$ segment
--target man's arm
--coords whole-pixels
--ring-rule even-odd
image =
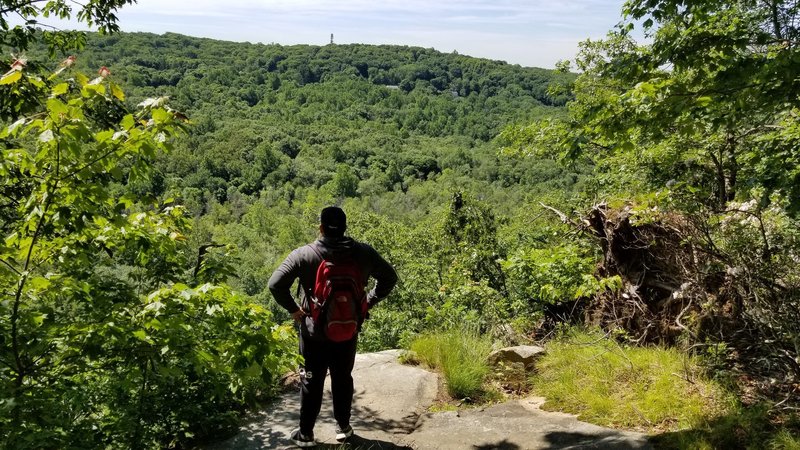
[[[389,294],[396,285],[398,278],[397,274],[393,267],[379,254],[372,247],[368,247],[371,254],[372,264],[372,271],[371,276],[375,278],[376,284],[367,296],[368,302],[370,308],[389,295]]]
[[[298,278],[300,273],[300,254],[299,249],[292,251],[276,270],[272,274],[268,284],[269,289],[278,304],[287,310],[293,317],[301,312],[300,308],[292,297],[290,290],[294,280]]]

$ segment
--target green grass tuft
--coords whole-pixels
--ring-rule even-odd
[[[601,425],[654,431],[672,431],[697,426],[707,418],[724,413],[730,405],[729,397],[722,388],[700,376],[702,372],[693,358],[674,349],[630,347],[622,347],[598,332],[573,331],[547,345],[547,353],[538,364],[538,373],[532,381],[536,393],[547,398],[545,408],[577,414],[580,419]]]
[[[453,330],[438,334],[428,334],[420,336],[411,343],[410,350],[416,354],[415,359],[428,367],[439,370],[443,373],[450,397],[460,399],[465,398],[476,399],[484,394],[484,381],[489,372],[487,358],[491,350],[491,342],[488,338],[479,336],[473,332],[457,331]]]
[[[771,442],[770,448],[774,450],[800,450],[800,435],[791,433],[787,430],[783,430],[777,433],[777,434]]]
[[[660,450],[690,450],[739,449],[800,450],[800,435],[795,424],[775,422],[769,404],[762,404],[746,407],[736,404],[726,415],[707,420],[702,425],[692,429],[660,434],[652,438],[653,446]]]

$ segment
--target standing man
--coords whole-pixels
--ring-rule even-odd
[[[351,373],[354,365],[357,343],[357,333],[350,339],[343,341],[337,329],[335,338],[326,328],[321,314],[316,321],[312,319],[312,303],[321,301],[314,294],[317,283],[317,274],[323,272],[319,265],[324,261],[348,261],[359,275],[360,286],[366,286],[370,276],[376,280],[375,286],[366,296],[366,308],[371,308],[390,293],[397,281],[396,271],[372,247],[344,236],[347,225],[345,212],[340,207],[332,206],[323,209],[320,215],[320,239],[311,244],[293,250],[270,277],[269,288],[276,301],[289,312],[294,320],[300,324],[300,352],[304,359],[304,366],[300,368],[301,382],[301,394],[300,427],[291,434],[292,441],[300,447],[311,447],[316,444],[313,431],[321,407],[325,374],[330,370],[337,441],[343,441],[354,434],[350,422],[353,391],[353,379]],[[298,278],[302,292],[299,306],[292,297],[290,290],[294,280]],[[359,316],[359,326],[363,318]]]

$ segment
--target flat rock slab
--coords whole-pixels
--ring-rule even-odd
[[[405,440],[406,444],[416,449],[601,449],[650,449],[646,435],[604,428],[579,421],[572,415],[542,411],[539,407],[544,399],[531,398],[498,404],[485,408],[427,414],[421,417],[419,427]]]
[[[410,448],[402,444],[403,437],[414,430],[418,419],[432,404],[437,395],[438,385],[437,374],[415,367],[402,365],[397,362],[400,350],[389,350],[381,352],[357,355],[353,375],[355,388],[351,423],[357,434],[346,447],[381,449]],[[289,439],[290,434],[299,424],[299,393],[293,392],[283,395],[268,407],[250,417],[237,435],[228,440],[204,447],[210,450],[296,448]],[[333,417],[329,377],[327,377],[322,409],[315,428],[315,437],[321,444],[317,448],[342,448],[335,442],[335,421]]]
[[[438,385],[437,375],[417,367],[400,365],[397,361],[400,351],[392,350],[383,352],[357,355],[353,373],[355,390],[351,424],[357,433],[344,446],[334,441],[335,422],[333,418],[329,385],[326,381],[326,391],[320,416],[315,429],[315,435],[322,449],[564,449],[651,449],[645,435],[605,428],[581,422],[572,415],[542,411],[539,407],[544,399],[534,398],[512,401],[483,408],[433,413],[426,412],[436,399]],[[288,437],[299,421],[299,393],[287,393],[265,409],[252,415],[236,436],[225,441],[205,446],[205,450],[223,450],[278,449],[295,448]]]

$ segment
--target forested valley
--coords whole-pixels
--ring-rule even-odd
[[[510,345],[549,339],[576,325],[596,327],[621,346],[668,346],[699,357],[704,371],[733,393],[739,411],[758,411],[723,420],[742,442],[756,443],[768,432],[797,433],[800,398],[800,148],[800,72],[796,3],[777,2],[627,2],[624,21],[603,40],[584,42],[574,62],[551,71],[403,45],[292,45],[236,43],[181,35],[118,32],[112,12],[127,2],[93,0],[90,17],[107,32],[80,34],[1,24],[0,133],[0,288],[0,445],[9,448],[184,448],[233,429],[244,410],[270,398],[280,377],[297,364],[295,333],[289,315],[274,303],[267,287],[268,277],[289,251],[316,238],[319,210],[340,204],[348,214],[348,234],[373,246],[394,265],[401,279],[393,294],[372,311],[359,340],[360,352],[409,347],[418,336],[458,330]],[[648,44],[635,43],[632,29],[646,30]],[[43,11],[32,7],[21,12],[35,20]],[[3,16],[16,4],[3,1]],[[800,440],[785,436],[786,449]]]
[[[442,299],[444,281],[457,252],[480,252],[465,270],[481,270],[471,281],[497,295],[509,292],[498,261],[524,241],[534,242],[550,231],[528,229],[532,206],[541,201],[557,204],[585,194],[590,164],[564,166],[551,159],[506,157],[495,137],[510,124],[522,126],[542,117],[562,115],[569,95],[565,88],[575,75],[402,46],[330,45],[321,47],[238,44],[180,36],[120,33],[110,36],[91,35],[75,66],[89,73],[92,61],[102,61],[134,104],[149,98],[169,97],[169,107],[188,117],[188,132],[169,153],[159,157],[147,179],[117,187],[121,192],[181,206],[193,220],[190,249],[208,245],[207,263],[219,258],[226,281],[285,320],[285,312],[275,306],[266,287],[268,276],[289,250],[315,238],[318,210],[331,203],[343,206],[350,216],[352,236],[369,241],[405,273],[401,288],[372,319],[373,325],[360,342],[365,350],[398,346],[400,338],[444,319],[459,324],[469,312],[482,327],[514,315],[509,306],[497,309],[503,317],[484,318],[480,291],[473,293],[473,304],[449,303],[444,318],[426,313],[433,298]],[[466,208],[453,224],[444,223],[457,198],[462,198]],[[463,238],[481,247],[457,248]],[[452,288],[466,289],[459,275],[452,282]],[[518,291],[518,308],[527,303]]]

